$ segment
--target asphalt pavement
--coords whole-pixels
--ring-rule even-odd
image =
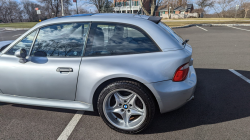
[[[250,27],[239,27],[235,28],[229,27],[195,27],[174,29],[174,30],[185,39],[189,39],[189,43],[193,48],[194,67],[195,67],[198,79],[197,87],[195,93],[195,99],[191,101],[179,109],[168,113],[162,114],[157,113],[151,126],[147,129],[139,134],[133,135],[121,134],[110,129],[102,120],[96,112],[84,112],[84,113],[70,135],[69,139],[124,139],[169,139],[202,140],[207,139],[211,140],[218,139],[250,139],[250,83],[249,83],[232,72],[228,69],[233,69],[250,80],[250,45],[249,41],[250,35]],[[0,140],[19,139],[56,139],[60,136],[76,113],[74,110],[59,109],[12,104],[0,103]],[[3,31],[0,27],[0,40],[11,40],[16,38],[26,31],[13,31],[9,32]]]
[[[4,30],[4,28],[0,28],[0,41],[13,40],[14,40],[20,36],[28,30],[13,30],[15,31],[9,30]]]

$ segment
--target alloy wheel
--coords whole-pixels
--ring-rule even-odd
[[[115,126],[121,129],[130,130],[132,130],[136,128],[141,125],[144,121],[146,117],[146,108],[145,104],[139,95],[134,92],[127,89],[120,89],[112,92],[107,95],[104,100],[103,105],[103,110],[106,117],[109,122]]]

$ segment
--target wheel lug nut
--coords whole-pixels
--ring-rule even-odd
[[[128,114],[130,111],[131,110],[128,110]]]
[[[132,104],[129,104],[129,106],[132,106]]]
[[[123,105],[121,104],[120,102],[119,106]]]
[[[125,103],[128,101],[124,100]]]
[[[122,113],[124,110],[125,109],[121,109]]]

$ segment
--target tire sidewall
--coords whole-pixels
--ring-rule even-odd
[[[155,110],[154,105],[154,103],[148,92],[144,89],[139,86],[130,83],[120,82],[116,82],[109,85],[101,91],[101,92],[98,99],[97,107],[100,115],[105,123],[110,127],[115,130],[119,132],[126,133],[137,133],[141,131],[147,127],[149,125],[153,118]],[[143,101],[146,107],[146,116],[144,122],[135,128],[130,130],[121,129],[111,124],[107,119],[104,113],[103,107],[103,103],[106,96],[110,93],[118,89],[125,89],[130,90],[136,93]]]

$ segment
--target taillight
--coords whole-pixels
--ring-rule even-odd
[[[175,82],[177,82],[185,80],[188,74],[189,70],[189,63],[187,63],[183,65],[178,68],[175,73],[173,80]]]

